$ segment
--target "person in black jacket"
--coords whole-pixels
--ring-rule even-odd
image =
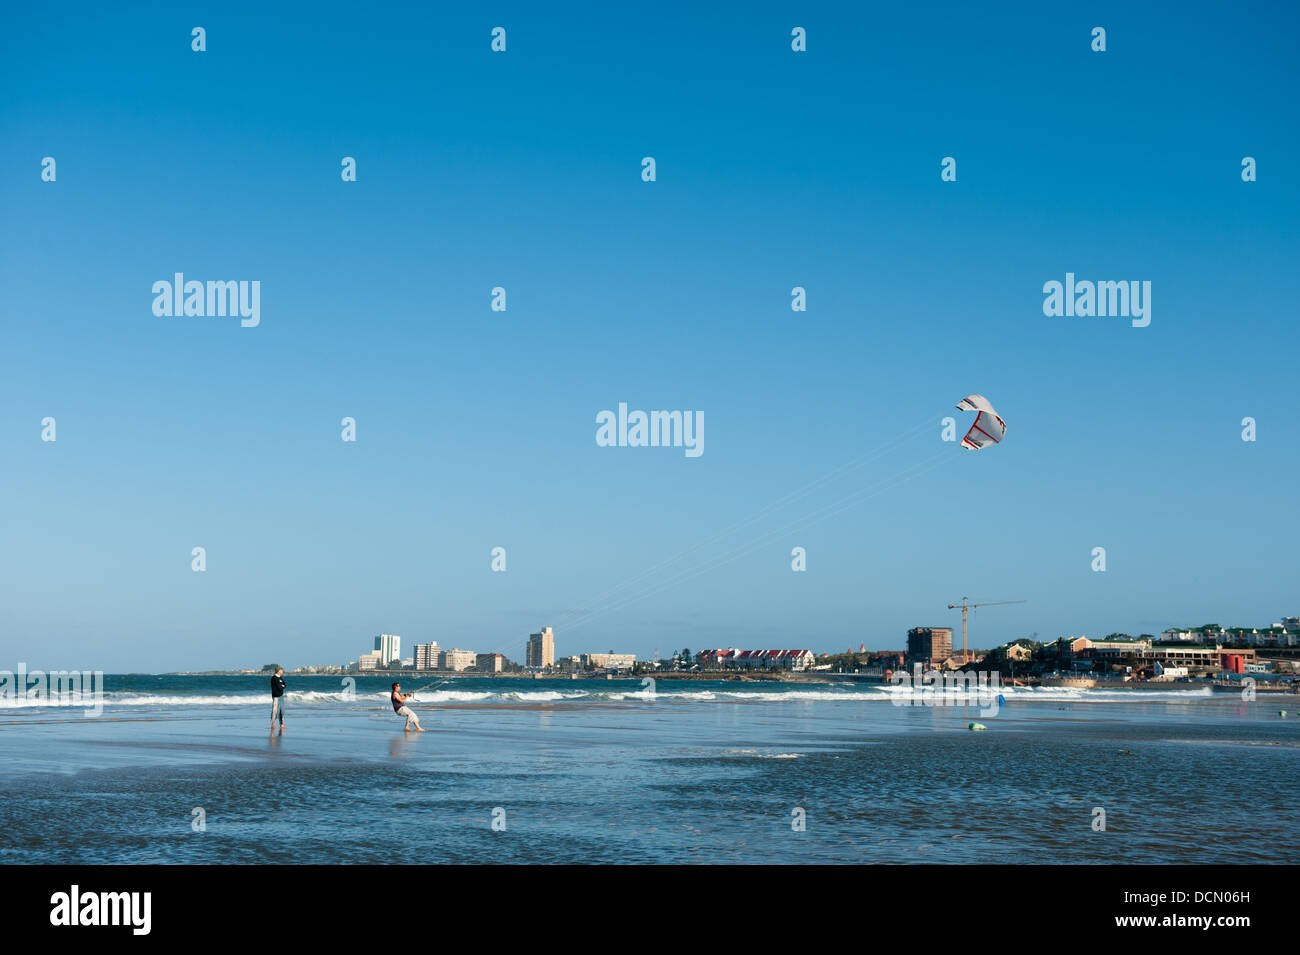
[[[284,719],[284,696],[286,683],[283,677],[283,668],[277,668],[271,678],[272,709],[271,714],[271,733],[275,732],[275,724],[278,716],[280,727],[280,732],[283,733]]]

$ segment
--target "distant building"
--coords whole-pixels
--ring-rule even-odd
[[[543,627],[540,633],[530,634],[527,650],[526,665],[530,667],[550,667],[554,665],[555,656],[554,637],[552,627]]]
[[[630,669],[634,664],[636,660],[635,654],[617,654],[612,651],[607,653],[591,653],[582,655],[582,661],[584,665],[592,668],[617,670],[622,669]]]
[[[467,670],[476,665],[477,655],[472,651],[457,649],[446,649],[440,656],[440,669],[455,671],[462,671]]]
[[[1071,656],[1076,656],[1085,652],[1090,647],[1090,640],[1085,636],[1077,637],[1061,637],[1057,644],[1063,648],[1063,655],[1067,653]]]
[[[380,653],[381,666],[387,667],[394,662],[400,662],[400,636],[391,634],[381,634],[375,637],[374,650]]]
[[[729,669],[776,669],[805,670],[815,665],[815,655],[808,649],[772,650],[740,650],[729,648],[702,651],[696,654],[696,659],[702,666]]]
[[[356,665],[359,671],[375,670],[381,666],[381,652],[377,650],[372,652],[361,654]]]
[[[480,671],[500,673],[504,671],[504,663],[505,659],[502,653],[480,653],[476,654],[475,667]]]
[[[1081,646],[1076,640],[1076,653],[1082,651],[1091,651],[1092,655],[1104,659],[1116,659],[1124,657],[1130,654],[1141,656],[1147,653],[1151,648],[1152,644],[1150,640],[1139,638],[1110,637],[1094,639],[1085,638],[1078,638],[1082,642]]]
[[[1267,628],[1252,628],[1238,627],[1224,628],[1218,625],[1211,625],[1185,630],[1170,628],[1162,632],[1159,643],[1179,642],[1194,643],[1204,646],[1214,644],[1238,647],[1291,647],[1300,646],[1300,633],[1294,624],[1295,618],[1287,617]]]
[[[1164,666],[1215,668],[1219,667],[1221,646],[1215,645],[1198,645],[1179,642],[1168,644],[1153,644],[1144,656]]]
[[[1026,643],[1014,642],[1007,645],[1003,648],[1002,656],[1009,660],[1020,662],[1033,658],[1033,647]]]
[[[436,641],[428,643],[414,645],[414,669],[419,670],[434,670],[439,668],[440,664],[439,658],[441,650]]]
[[[875,651],[874,655],[879,664],[883,667],[893,669],[899,668],[904,666],[906,662],[906,651]]]
[[[907,657],[909,663],[937,664],[948,659],[952,654],[952,628],[941,628],[919,627],[908,631]]]

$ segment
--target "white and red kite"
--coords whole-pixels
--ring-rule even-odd
[[[956,407],[960,410],[975,411],[979,413],[961,443],[961,447],[969,449],[978,449],[998,443],[1004,438],[1007,429],[1005,421],[998,415],[989,401],[981,395],[973,394],[961,400]]]

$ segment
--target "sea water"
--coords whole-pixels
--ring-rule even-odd
[[[1300,861],[1300,813],[1293,796],[1300,781],[1300,718],[1277,716],[1289,700],[1246,700],[1202,688],[1154,692],[1003,688],[1007,703],[992,717],[975,706],[898,706],[883,686],[703,681],[456,679],[419,693],[412,705],[429,733],[406,733],[388,702],[389,677],[290,676],[283,736],[269,734],[270,699],[265,676],[106,676],[102,716],[53,701],[0,700],[0,861],[7,863],[384,863],[397,856],[412,862],[807,863],[969,862],[1128,863]],[[966,728],[975,719],[989,727],[980,734]]]

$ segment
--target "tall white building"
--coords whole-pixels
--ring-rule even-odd
[[[391,663],[400,661],[400,636],[391,634],[381,634],[375,637],[374,650],[380,653],[381,666],[387,667]]]
[[[554,665],[554,635],[551,627],[543,627],[540,633],[530,634],[527,650],[526,665],[530,667],[549,667]]]

